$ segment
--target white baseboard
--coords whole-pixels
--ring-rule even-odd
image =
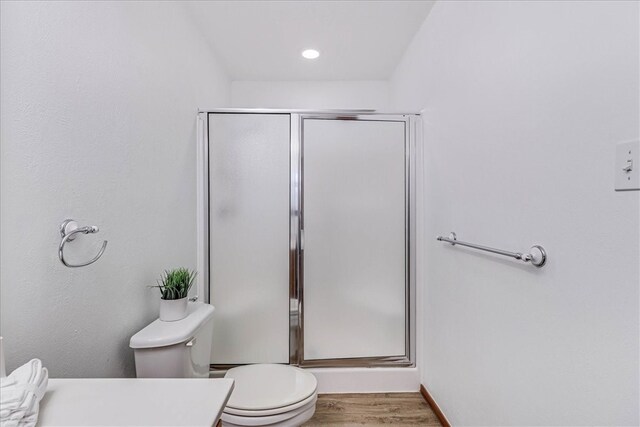
[[[383,367],[379,368],[304,368],[316,376],[318,383],[318,393],[376,393],[399,392],[418,392],[420,388],[420,376],[417,368],[390,368]],[[220,378],[224,377],[226,370],[210,371],[210,378]]]
[[[420,382],[419,373],[417,368],[308,368],[307,370],[313,373],[318,380],[318,393],[373,393],[396,392],[417,392],[420,388]]]

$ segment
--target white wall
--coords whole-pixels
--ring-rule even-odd
[[[425,109],[426,215],[426,289],[421,305],[425,317],[423,381],[454,425],[638,425],[640,209],[639,192],[613,192],[615,143],[639,138],[639,3],[631,2],[442,2],[437,3],[409,48],[392,78],[392,96],[397,109]],[[460,239],[515,250],[527,250],[531,244],[540,243],[549,251],[549,264],[540,270],[511,260],[435,242],[436,235],[456,231]]]
[[[231,103],[234,108],[272,108],[295,109],[371,109],[386,110],[389,105],[389,82],[385,81],[234,81],[231,85]]]
[[[2,2],[1,17],[1,275],[1,332],[4,337],[9,370],[33,357],[40,357],[53,377],[134,376],[133,352],[128,347],[129,336],[157,316],[158,291],[147,288],[164,269],[181,265],[195,269],[195,116],[198,105],[228,106],[228,82],[225,74],[179,4],[166,2]],[[60,222],[70,217],[102,228],[97,235],[81,236],[69,246],[69,256],[79,260],[93,255],[103,238],[110,240],[105,254],[96,264],[80,269],[64,268],[57,258]]]

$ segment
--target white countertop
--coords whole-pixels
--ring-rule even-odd
[[[47,391],[40,404],[40,409],[38,426],[214,426],[221,414],[233,390],[234,380],[226,379],[161,379],[49,379]]]

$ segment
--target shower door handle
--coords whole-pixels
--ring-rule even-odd
[[[302,229],[300,229],[300,250],[303,251],[304,249],[304,230]]]

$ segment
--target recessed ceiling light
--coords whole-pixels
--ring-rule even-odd
[[[307,59],[314,59],[318,58],[320,54],[319,51],[318,51],[314,49],[307,49],[303,51],[302,52],[302,56]]]

